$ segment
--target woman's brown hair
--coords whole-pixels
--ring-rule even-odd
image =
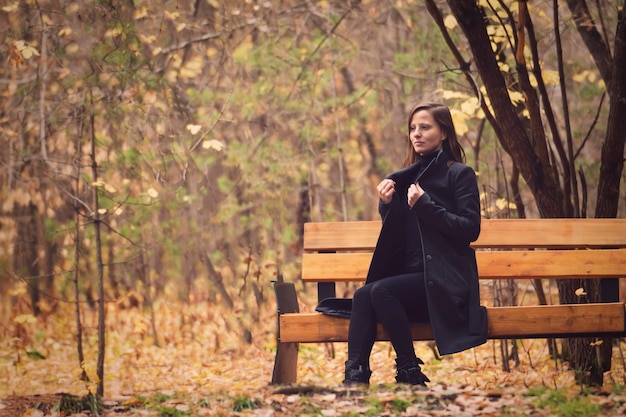
[[[443,143],[444,151],[448,153],[454,161],[465,163],[465,153],[457,138],[451,114],[447,106],[440,103],[432,102],[429,102],[416,105],[408,116],[408,125],[409,129],[414,114],[422,110],[427,111],[432,115],[439,128],[446,133],[446,139]],[[407,140],[408,145],[403,167],[407,167],[419,161],[420,155],[414,149],[410,140]]]

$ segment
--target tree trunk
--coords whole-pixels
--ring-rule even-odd
[[[568,6],[572,14],[573,19],[577,29],[582,39],[594,60],[600,74],[607,86],[607,91],[611,94],[612,87],[611,75],[612,71],[611,66],[611,54],[607,44],[596,27],[593,18],[587,5],[585,0],[567,0]]]
[[[565,205],[562,188],[551,164],[545,135],[536,128],[532,128],[532,134],[528,132],[519,117],[517,111],[510,98],[506,84],[491,46],[491,41],[488,35],[484,16],[477,3],[459,0],[450,0],[449,5],[468,41],[477,68],[485,87],[494,113],[491,121],[503,147],[519,170],[535,198],[541,217],[565,217]]]
[[[618,208],[621,178],[624,164],[624,151],[626,143],[626,94],[626,43],[626,12],[621,10],[616,32],[612,70],[612,89],[610,97],[610,109],[606,137],[602,147],[600,173],[597,196],[597,204],[595,210],[595,217],[602,218],[616,217]]]
[[[37,207],[32,203],[25,205],[16,205],[14,210],[17,233],[16,238],[14,257],[14,270],[17,276],[25,282],[30,299],[31,307],[33,315],[37,316],[40,312],[39,306],[40,296],[40,273],[38,253],[37,229],[36,225]]]

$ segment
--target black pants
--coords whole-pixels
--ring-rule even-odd
[[[425,322],[429,320],[428,315],[424,277],[423,272],[414,272],[390,277],[365,285],[357,290],[353,297],[353,304],[348,335],[348,359],[360,364],[369,364],[369,357],[375,341],[377,323],[381,323],[388,335],[398,358],[415,355],[409,324],[411,322]]]

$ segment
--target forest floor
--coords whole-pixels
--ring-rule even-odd
[[[148,416],[164,417],[237,415],[267,417],[300,416],[601,416],[626,415],[626,394],[622,343],[614,346],[613,369],[605,374],[605,386],[593,389],[577,386],[567,364],[550,358],[545,340],[522,340],[517,343],[519,363],[510,362],[511,371],[503,372],[500,341],[493,341],[472,350],[438,359],[428,343],[415,343],[417,353],[425,362],[423,369],[432,382],[426,390],[394,384],[393,353],[389,343],[376,343],[371,362],[373,373],[369,389],[347,388],[341,385],[346,344],[301,344],[298,366],[298,384],[286,386],[270,385],[275,349],[275,316],[271,309],[258,313],[254,319],[230,312],[225,313],[205,303],[192,305],[159,304],[155,307],[153,323],[149,311],[108,306],[103,400],[98,403],[90,393],[95,392],[96,383],[97,321],[89,311],[85,312],[84,347],[85,357],[82,369],[77,358],[76,327],[70,308],[37,319],[27,314],[14,316],[10,324],[0,328],[0,417],[88,416],[97,414],[109,417]],[[83,368],[89,380],[80,380]],[[510,343],[505,348],[508,352],[512,347]]]

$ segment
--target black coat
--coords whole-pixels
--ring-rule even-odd
[[[469,244],[476,240],[480,232],[480,204],[478,187],[474,171],[469,166],[450,160],[445,151],[420,175],[419,184],[426,191],[410,209],[407,202],[407,189],[424,168],[421,162],[387,176],[395,182],[396,191],[390,204],[380,204],[380,212],[383,220],[380,234],[372,259],[366,282],[371,282],[400,273],[404,260],[404,231],[406,216],[414,216],[418,224],[419,236],[414,237],[421,240],[429,316],[439,352],[445,355],[465,350],[487,342],[487,317],[486,308],[480,305],[478,275],[475,253]]]

